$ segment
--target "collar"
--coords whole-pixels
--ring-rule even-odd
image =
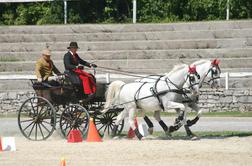
[[[72,54],[70,55],[74,55],[73,53],[74,52],[68,51]],[[78,55],[77,52],[75,55]]]

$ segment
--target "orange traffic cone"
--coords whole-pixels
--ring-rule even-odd
[[[2,147],[1,138],[0,136],[0,153],[2,151]]]
[[[89,126],[88,135],[86,141],[89,142],[102,142],[102,140],[100,136],[98,131],[97,130],[92,117],[91,119],[90,117]]]
[[[129,129],[127,137],[130,138],[130,139],[135,137],[135,133],[133,129],[130,127],[130,129]],[[138,128],[137,118],[135,116],[134,123],[136,128]]]
[[[60,166],[66,166],[66,163],[65,158],[62,158],[61,161]]]
[[[81,130],[74,129],[76,130],[71,130],[68,136],[68,141],[69,143],[82,142],[83,141],[81,132],[79,131]]]

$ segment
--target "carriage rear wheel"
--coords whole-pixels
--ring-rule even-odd
[[[22,105],[19,110],[18,115],[18,122],[19,128],[22,134],[28,139],[37,141],[40,140],[45,140],[52,135],[56,125],[56,113],[53,106],[52,105],[48,100],[42,97],[33,97],[28,99],[22,104]]]
[[[72,104],[65,108],[65,109],[62,113],[60,119],[60,128],[62,133],[65,138],[67,138],[71,130],[77,129],[78,130],[82,133],[83,137],[85,135],[88,129],[89,121],[90,116],[88,112],[85,108],[78,104]]]
[[[114,128],[116,120],[118,113],[119,112],[108,111],[110,112],[108,112],[104,114],[96,115],[95,118],[94,117],[96,127],[100,134],[103,135],[107,132],[108,136],[109,135],[112,133],[112,129]],[[124,125],[124,119],[119,125],[117,131],[118,135],[119,134],[122,132]]]

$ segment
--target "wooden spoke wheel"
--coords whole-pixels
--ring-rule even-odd
[[[119,112],[108,111],[107,113],[103,114],[96,115],[94,119],[95,121],[94,120],[97,129],[101,135],[103,135],[107,132],[108,136],[109,135],[112,133],[112,129],[114,128],[116,120],[118,113]],[[122,132],[124,125],[124,119],[119,125],[117,130],[117,134],[120,134]]]
[[[18,115],[18,122],[19,128],[22,134],[28,139],[37,141],[40,140],[45,140],[52,135],[53,132],[55,128],[56,122],[56,113],[53,106],[52,105],[48,100],[42,97],[33,97],[28,99],[22,104],[22,105],[19,110]]]
[[[65,108],[61,115],[60,120],[60,128],[62,133],[65,138],[67,138],[70,132],[70,130],[76,129],[80,131],[84,137],[88,129],[89,121],[90,116],[88,112],[85,108],[78,104],[72,104]]]

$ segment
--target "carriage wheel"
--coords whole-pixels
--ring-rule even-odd
[[[102,136],[103,134],[107,132],[109,136],[111,134],[113,127],[114,129],[116,119],[118,114],[118,112],[106,112],[108,113],[98,115],[94,117],[95,121],[95,124],[97,129]],[[119,135],[122,131],[124,126],[124,120],[119,124],[117,132]]]
[[[70,132],[70,130],[76,129],[80,131],[84,137],[88,129],[89,119],[90,117],[88,112],[85,108],[78,104],[72,104],[74,105],[69,105],[62,113],[60,119],[60,125],[61,131],[64,137],[67,138]]]
[[[28,139],[37,141],[40,140],[45,140],[52,135],[53,132],[55,128],[56,122],[56,114],[54,108],[50,102],[46,99],[42,97],[33,97],[28,99],[22,104],[22,105],[19,110],[18,115],[18,122],[19,128],[22,134]]]

